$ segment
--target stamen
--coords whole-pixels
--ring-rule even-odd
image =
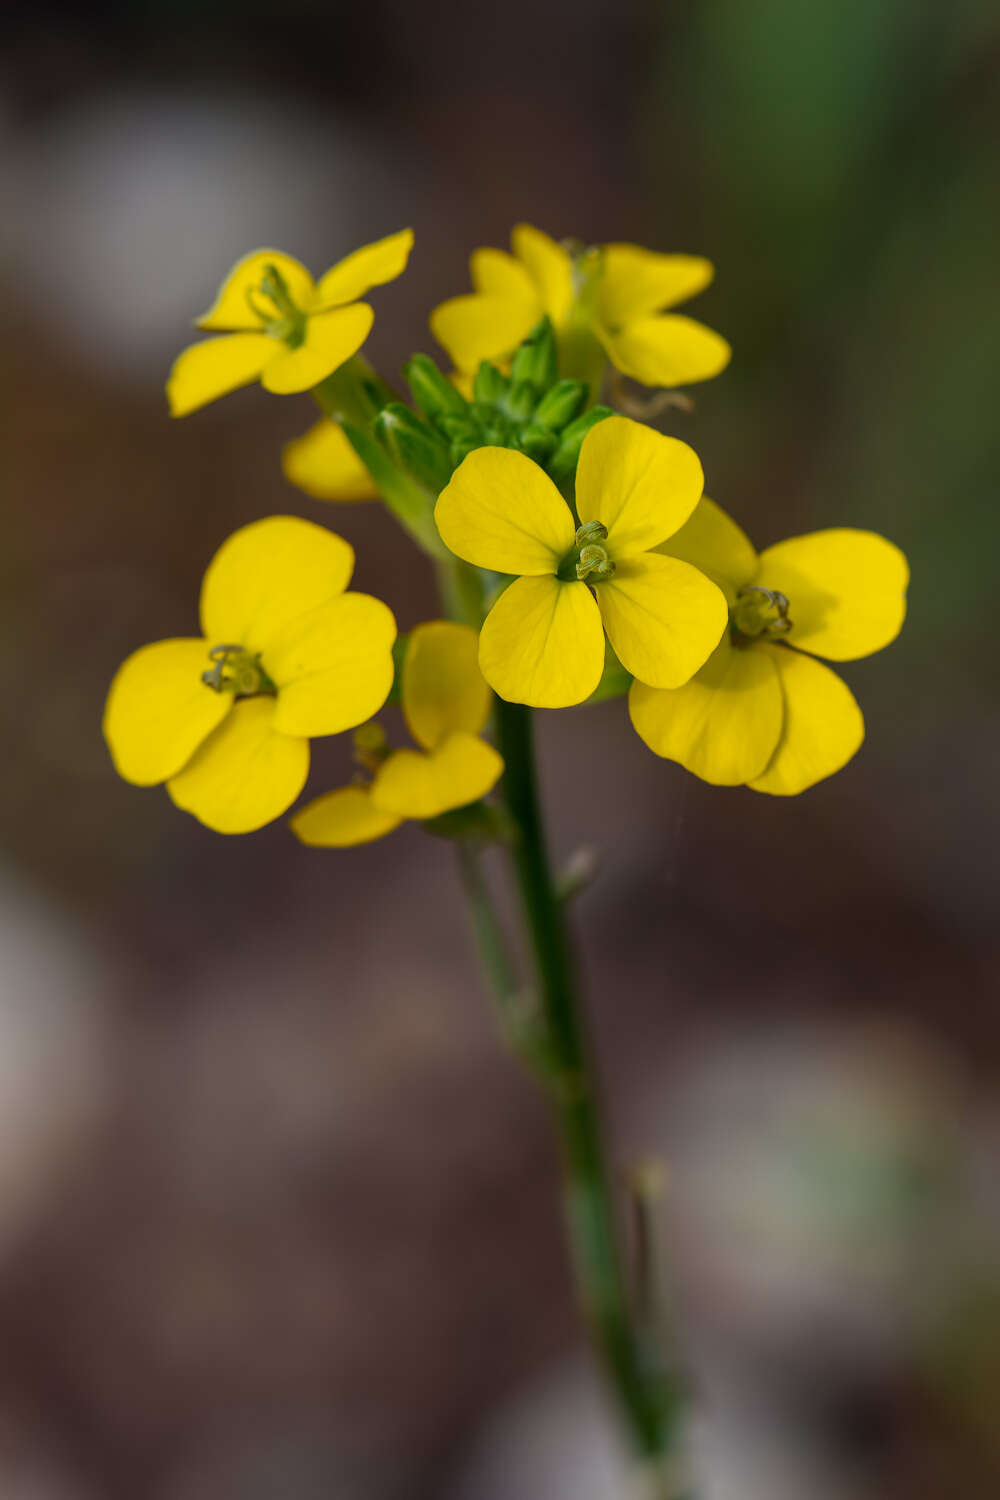
[[[562,581],[583,581],[593,584],[610,579],[615,574],[616,564],[602,544],[608,535],[607,527],[597,519],[581,525],[576,532],[574,549],[562,560],[556,576]]]
[[[239,644],[221,644],[212,648],[208,654],[213,666],[201,674],[201,681],[216,692],[232,692],[237,699],[261,695],[276,695],[278,689],[261,666],[259,653],[253,656]]]
[[[765,588],[759,585],[749,585],[741,590],[730,612],[730,622],[734,640],[750,641],[764,635],[771,637],[778,637],[788,634],[794,622],[789,618],[789,600],[782,592]]]
[[[285,279],[274,264],[267,264],[258,287],[247,289],[245,295],[250,309],[265,325],[264,331],[271,337],[284,342],[291,348],[299,348],[304,343],[306,330],[306,315],[293,301]],[[272,304],[273,312],[260,306],[255,299],[258,293]]]

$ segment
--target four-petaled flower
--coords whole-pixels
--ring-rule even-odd
[[[597,340],[616,369],[646,385],[672,387],[701,381],[719,374],[729,362],[732,350],[722,337],[695,320],[666,310],[702,291],[713,280],[714,268],[704,257],[659,254],[631,244],[613,243],[574,255],[543,233],[527,224],[519,224],[511,234],[512,254],[493,248],[477,249],[469,259],[474,291],[439,304],[430,317],[431,330],[461,372],[475,372],[481,360],[504,361],[545,314],[551,319],[565,354],[581,339]]]
[[[863,530],[830,529],[788,539],[757,554],[742,530],[712,501],[704,497],[689,521],[661,550],[696,565],[718,581],[730,601],[730,628],[704,668],[687,685],[667,692],[634,682],[629,699],[630,717],[639,735],[656,754],[677,761],[707,782],[724,785],[748,784],[759,792],[794,795],[840,769],[856,752],[865,736],[862,713],[844,681],[814,657],[846,662],[884,648],[898,633],[904,620],[908,567],[902,552],[882,536]]]
[[[359,301],[369,289],[395,279],[404,271],[414,238],[409,228],[361,248],[344,258],[314,283],[310,273],[295,258],[270,248],[254,251],[239,261],[226,278],[212,307],[195,322],[202,331],[223,331],[226,336],[204,340],[184,350],[175,362],[167,382],[167,395],[172,416],[184,416],[221,396],[259,379],[266,390],[278,394],[300,393],[317,385],[360,350],[375,317],[369,304]]]
[[[284,813],[301,791],[309,768],[309,738],[337,733],[364,722],[383,705],[392,685],[395,620],[385,603],[365,594],[345,591],[353,570],[354,551],[342,538],[310,522],[280,515],[249,524],[231,535],[211,560],[203,581],[200,602],[201,637],[168,639],[141,648],[125,661],[111,684],[104,716],[104,733],[116,767],[125,780],[141,785],[165,784],[174,803],[220,833],[250,832]]]
[[[491,790],[503,772],[503,761],[494,748],[479,737],[490,711],[491,693],[477,665],[477,635],[470,627],[437,620],[417,627],[411,633],[402,672],[401,699],[408,728],[422,750],[390,750],[378,725],[366,725],[355,734],[357,759],[373,774],[370,782],[339,788],[306,805],[290,822],[293,831],[305,845],[344,847],[370,842],[392,831],[405,820],[426,820],[479,800]]]
[[[623,666],[635,677],[656,687],[678,687],[703,665],[727,627],[727,601],[719,587],[688,563],[652,550],[687,522],[701,495],[704,478],[698,456],[685,444],[623,417],[609,417],[590,429],[582,445],[576,479],[577,520],[553,482],[536,463],[516,451],[487,446],[468,454],[437,501],[435,517],[443,541],[456,555],[483,568],[519,575],[497,599],[482,628],[479,659],[485,678],[503,699],[541,707],[563,707],[583,702],[597,687],[605,662],[604,631]]]

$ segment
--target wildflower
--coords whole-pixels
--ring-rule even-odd
[[[405,268],[414,237],[409,228],[361,248],[344,258],[314,283],[310,273],[293,257],[271,249],[256,250],[239,261],[225,280],[212,307],[195,324],[204,331],[224,331],[224,337],[207,339],[184,350],[175,362],[167,383],[167,394],[172,416],[184,416],[221,396],[259,379],[266,390],[278,394],[301,392],[316,386],[361,349],[375,317],[369,304],[357,300],[372,288],[397,278]]]
[[[724,588],[730,607],[730,628],[703,669],[687,685],[665,692],[636,681],[630,691],[629,706],[633,727],[656,754],[677,761],[705,781],[723,785],[747,784],[759,791],[780,795],[795,795],[841,768],[858,750],[865,734],[862,714],[848,687],[817,656],[840,662],[866,656],[884,647],[899,633],[904,617],[908,567],[903,553],[885,538],[866,530],[830,529],[788,539],[757,554],[742,530],[712,501],[704,497],[689,521],[661,550],[701,567]]]
[[[491,695],[476,662],[477,636],[471,628],[445,621],[436,621],[416,627],[411,633],[402,673],[401,695],[404,717],[421,750],[391,750],[379,726],[368,723],[355,732],[356,758],[371,775],[371,781],[336,789],[306,806],[292,818],[291,829],[303,843],[316,846],[346,847],[376,840],[408,819],[427,820],[480,799],[492,789],[504,769],[499,754],[479,736],[489,714]]]
[[[367,468],[358,457],[339,423],[329,418],[322,418],[300,437],[287,443],[282,451],[282,467],[287,480],[315,499],[348,502],[378,499],[378,491]]]
[[[714,649],[727,623],[726,599],[718,587],[688,563],[652,550],[684,524],[697,504],[704,484],[700,462],[691,447],[625,418],[612,415],[591,428],[582,442],[575,483],[580,526],[554,483],[535,462],[515,450],[487,447],[469,453],[438,500],[434,516],[445,544],[461,558],[480,567],[518,576],[496,601],[481,630],[479,661],[485,678],[503,699],[542,707],[564,707],[584,701],[596,688],[605,663],[604,631],[626,671],[655,687],[676,687],[687,681]]]
[[[169,639],[141,648],[126,660],[111,683],[104,716],[104,733],[116,768],[125,780],[144,786],[164,783],[174,803],[220,833],[250,832],[282,814],[301,792],[309,767],[309,738],[344,731],[368,719],[384,703],[393,682],[392,646],[396,633],[394,617],[384,603],[363,593],[345,592],[353,569],[354,551],[342,538],[309,522],[279,515],[247,525],[230,536],[211,560],[203,581],[200,603],[202,637]]]
[[[544,315],[549,315],[557,332],[564,357],[582,340],[597,341],[617,370],[647,385],[672,387],[704,380],[721,373],[732,353],[726,340],[703,325],[670,309],[706,288],[715,273],[710,261],[696,256],[659,254],[631,244],[613,243],[575,255],[534,227],[520,223],[511,234],[512,254],[492,248],[477,249],[469,260],[474,292],[442,303],[431,315],[430,328],[460,371],[473,374],[482,360],[505,361]]]

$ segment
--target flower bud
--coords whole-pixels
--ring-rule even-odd
[[[546,392],[534,413],[534,422],[553,431],[559,431],[575,418],[586,399],[588,387],[582,382],[566,379],[558,381]]]
[[[532,415],[538,401],[539,389],[531,382],[524,380],[514,380],[504,403],[504,411],[516,422],[524,422]]]
[[[522,343],[514,356],[511,369],[511,381],[515,386],[518,382],[529,381],[539,393],[547,391],[558,379],[558,364],[555,338],[551,321],[546,317],[528,336]]]
[[[416,353],[404,367],[404,373],[417,405],[430,420],[435,421],[447,414],[461,416],[466,414],[467,404],[463,396],[428,356]]]
[[[574,474],[583,440],[592,427],[613,414],[611,408],[598,405],[583,413],[562,432],[558,448],[546,467],[549,473],[558,484],[568,479]]]
[[[392,459],[428,489],[436,494],[449,482],[452,470],[448,448],[435,432],[400,403],[394,402],[383,408],[375,420],[374,429],[379,442]]]
[[[544,464],[554,451],[557,441],[556,436],[545,427],[534,422],[522,428],[516,439],[516,444],[520,451],[539,463]]]
[[[475,375],[473,385],[473,391],[475,402],[492,406],[502,401],[509,387],[509,379],[494,365],[484,360]]]

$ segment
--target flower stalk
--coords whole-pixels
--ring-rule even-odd
[[[561,904],[551,874],[537,793],[530,708],[497,699],[498,745],[507,766],[503,784],[508,810],[518,834],[511,853],[525,927],[530,939],[546,1046],[535,1053],[536,1069],[541,1070],[562,1149],[565,1209],[571,1261],[578,1298],[640,1456],[656,1466],[665,1457],[672,1438],[672,1422],[661,1378],[647,1363],[634,1327],[603,1140],[594,1073],[586,1044],[572,957]]]

